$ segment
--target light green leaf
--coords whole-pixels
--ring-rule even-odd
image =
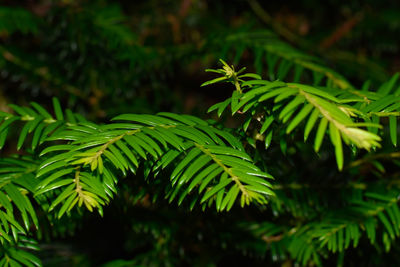
[[[343,153],[341,137],[340,133],[337,127],[332,123],[330,123],[329,126],[330,137],[332,142],[335,147],[335,152],[338,169],[341,170],[343,169]]]
[[[309,134],[314,126],[320,114],[320,113],[318,109],[314,109],[309,118],[305,127],[304,136],[304,140],[305,142],[308,138]]]
[[[324,135],[325,135],[328,122],[328,120],[324,117],[323,117],[320,122],[319,127],[318,127],[315,139],[314,146],[315,151],[318,152],[322,143]]]
[[[293,100],[286,105],[285,106],[282,110],[279,115],[280,120],[281,119],[287,114],[290,112],[293,112],[300,104],[304,103],[305,99],[303,96],[296,96]]]
[[[313,108],[314,107],[310,104],[306,104],[296,116],[292,119],[287,128],[286,131],[287,134],[291,132],[300,122],[304,120],[309,113],[310,113]]]
[[[216,83],[229,79],[226,77],[218,77],[220,78],[216,78],[209,81],[205,82],[201,84],[201,87]]]

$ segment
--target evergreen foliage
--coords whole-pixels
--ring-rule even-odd
[[[378,63],[365,62],[343,69],[332,67],[330,53],[321,48],[310,54],[307,41],[294,42],[302,39],[274,22],[256,1],[249,0],[248,4],[271,29],[245,24],[241,27],[217,26],[219,21],[196,22],[207,31],[201,43],[185,42],[176,27],[180,25],[172,15],[168,18],[173,30],[172,39],[149,41],[135,31],[124,9],[110,1],[87,1],[52,3],[44,15],[10,5],[0,6],[0,64],[2,87],[0,100],[0,266],[50,266],[58,264],[50,254],[56,243],[74,244],[67,238],[75,238],[99,222],[112,218],[111,225],[104,226],[120,239],[111,244],[123,249],[124,253],[106,256],[97,261],[81,252],[72,255],[64,264],[115,266],[223,266],[243,261],[245,265],[325,266],[331,264],[350,266],[368,262],[364,257],[374,257],[373,265],[400,263],[395,256],[399,248],[400,222],[398,170],[400,155],[397,151],[400,110],[400,92],[399,73],[390,74]],[[231,90],[219,103],[213,96],[210,106],[184,113],[180,89],[168,88],[172,84],[182,88],[186,82],[176,66],[213,65],[218,59],[220,68],[206,70],[206,83],[194,85],[195,90]],[[350,74],[363,67],[374,75],[368,80],[362,75]],[[253,72],[246,72],[246,68],[234,69],[245,64]],[[180,17],[185,12],[183,0]]]

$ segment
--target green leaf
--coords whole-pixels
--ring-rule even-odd
[[[299,89],[308,93],[310,93],[314,95],[322,97],[333,102],[338,103],[340,102],[340,100],[336,98],[336,97],[325,91],[317,89],[317,88],[311,86],[300,84],[289,83],[288,85],[290,85],[294,86]]]
[[[3,111],[0,111],[0,118],[14,117],[12,116],[15,116],[11,114]]]
[[[285,106],[279,115],[280,120],[281,119],[287,114],[292,111],[298,106],[303,103],[304,103],[305,98],[302,96],[296,96],[294,99]]]
[[[225,145],[224,141],[221,140],[221,138],[219,138],[215,132],[213,127],[205,126],[197,126],[196,128],[200,130],[206,134],[211,138],[212,142],[212,143],[220,145]]]
[[[37,225],[37,221],[35,213],[33,210],[32,206],[27,203],[28,201],[15,186],[11,184],[8,184],[3,187],[6,192],[16,205],[20,211],[24,221],[26,230],[27,229],[29,229],[29,222],[27,217],[26,216],[26,210],[28,210],[34,220],[35,224],[36,225]]]
[[[268,116],[270,117],[267,117],[262,126],[260,130],[260,134],[265,134],[263,133],[267,130],[274,120],[274,117],[272,116]]]
[[[126,169],[122,162],[120,162],[114,154],[107,150],[106,151],[105,149],[104,154],[116,168],[122,170],[120,171],[125,172],[125,168]]]
[[[207,113],[209,113],[215,110],[218,110],[218,117],[220,117],[223,112],[230,103],[231,101],[231,99],[229,98],[225,100],[225,101],[217,103],[210,107],[207,111]]]
[[[64,117],[61,107],[59,100],[57,98],[53,97],[52,99],[54,110],[57,120],[64,120]]]
[[[130,140],[130,143],[128,143],[132,146],[133,142],[134,143],[138,145],[155,158],[158,158],[157,152],[154,150],[152,146],[144,141],[143,140],[142,138],[139,138],[139,136],[133,135],[132,136],[128,136],[124,139]],[[158,147],[153,141],[152,144],[154,144]],[[144,136],[146,135],[142,135],[142,137]],[[161,151],[159,148],[158,149]],[[150,139],[149,137],[148,139]]]
[[[56,145],[50,146],[44,149],[39,155],[39,156],[43,156],[49,153],[57,151],[67,151],[71,150],[76,147],[73,145],[68,144],[66,145]]]
[[[20,149],[22,146],[28,133],[28,131],[30,127],[30,123],[34,121],[29,121],[31,122],[26,123],[24,127],[22,129],[19,136],[17,146],[17,150],[21,150]]]
[[[285,92],[288,88],[289,87],[283,87],[276,89],[261,96],[258,100],[258,102],[262,102],[272,98]]]
[[[314,126],[320,114],[320,113],[318,109],[314,109],[309,118],[305,127],[304,136],[304,140],[305,142],[308,138],[309,134]]]
[[[386,95],[390,93],[394,87],[394,86],[399,78],[399,73],[395,73],[390,80],[383,84],[377,91],[379,93],[385,96]]]
[[[200,203],[204,203],[206,201],[211,197],[218,193],[219,191],[224,189],[226,187],[231,183],[234,182],[230,179],[226,179],[222,181],[221,181],[215,186],[204,194],[204,195],[200,201]]]
[[[147,158],[146,154],[142,148],[142,147],[137,144],[136,139],[132,138],[132,136],[127,136],[129,135],[123,137],[123,139],[132,147],[134,151],[142,157],[142,158],[147,159]]]
[[[118,146],[135,166],[138,167],[138,161],[134,155],[125,144],[123,141],[119,140],[114,143]],[[102,173],[102,171],[99,172]]]
[[[328,122],[328,120],[324,117],[323,117],[320,122],[319,127],[318,127],[315,139],[314,146],[315,151],[318,152],[322,143],[324,135],[325,135],[326,130]]]
[[[391,224],[383,212],[379,212],[377,215],[379,219],[380,219],[382,223],[385,227],[387,231],[388,234],[390,235],[391,239],[395,239],[395,234],[393,228]]]
[[[271,144],[272,139],[273,135],[273,131],[271,130],[267,135],[265,138],[265,149],[268,149]]]
[[[67,121],[73,124],[76,124],[77,122],[74,115],[70,109],[66,109],[65,111],[67,119]]]
[[[64,155],[58,155],[61,156],[59,161],[55,161],[54,163],[50,162],[47,164],[41,163],[45,165],[42,165],[40,168],[39,166],[39,170],[37,173],[37,177],[39,177],[47,173],[59,168],[66,166],[67,164],[64,160],[65,156],[66,157],[65,153]]]
[[[9,118],[3,121],[0,126],[0,133],[1,133],[8,127],[10,126],[8,125],[12,125],[10,124],[20,119],[20,117],[12,117],[10,118]]]
[[[239,166],[245,169],[253,170],[257,171],[259,170],[258,167],[249,162],[245,161],[242,160],[236,157],[222,155],[218,155],[217,158],[219,160],[223,163],[229,166],[234,167],[239,167]]]
[[[274,103],[278,103],[288,98],[289,97],[294,95],[298,93],[298,89],[290,88],[289,87],[285,90],[286,91],[280,94],[274,99]]]
[[[252,160],[245,152],[234,149],[230,147],[221,146],[211,145],[205,145],[204,148],[208,149],[210,152],[214,154],[225,155],[235,156],[236,157],[241,158],[248,161],[252,161]]]
[[[256,184],[254,185],[246,185],[245,188],[250,191],[255,192],[256,192],[267,195],[275,195],[273,191],[268,188],[268,187]]]
[[[399,97],[394,97],[391,95],[389,95],[372,102],[368,105],[361,109],[362,111],[366,113],[371,112],[379,112],[381,111],[390,105],[398,101],[399,99]]]
[[[216,78],[208,81],[201,84],[201,87],[216,83],[229,79],[226,77],[218,77],[220,78]]]
[[[29,116],[29,115],[26,110],[25,110],[22,108],[18,106],[13,104],[9,104],[9,105],[15,112],[21,116]]]
[[[171,175],[171,180],[174,180],[178,174],[180,172],[189,165],[189,163],[201,153],[201,150],[197,148],[193,148],[177,166],[174,170]]]
[[[111,143],[108,147],[108,148],[110,151],[115,157],[122,165],[125,168],[123,169],[128,169],[128,165],[129,165],[127,161],[126,161],[124,157],[118,149],[112,144]]]
[[[261,76],[257,74],[251,73],[245,73],[247,74],[239,75],[238,78],[250,78],[260,80],[261,78]]]
[[[0,133],[0,149],[2,149],[3,148],[7,138],[7,136],[9,129],[7,128],[5,129],[1,132]]]
[[[50,134],[55,133],[60,126],[60,129],[63,125],[63,122],[59,121],[49,124],[47,127],[44,128],[41,138],[40,136],[39,144],[42,144]]]
[[[182,141],[183,140],[171,132],[167,129],[162,127],[155,127],[155,130],[164,136],[164,140],[168,143],[170,144],[177,149],[180,150],[184,148]]]
[[[32,254],[28,252],[21,249],[22,250],[18,250],[19,257],[15,259],[21,260],[19,259],[23,259],[22,258],[27,260],[28,261],[21,262],[26,264],[29,266],[42,266],[41,260]],[[31,263],[30,265],[28,264]]]
[[[310,104],[306,104],[301,110],[291,121],[286,129],[286,132],[287,134],[291,132],[298,124],[304,120],[306,116],[310,113],[313,108],[314,107]]]
[[[159,132],[149,128],[143,127],[141,130],[143,133],[154,138],[154,140],[157,140],[166,150],[167,146],[167,143],[164,138]]]
[[[263,86],[257,87],[259,88],[252,89],[242,95],[241,99],[243,100],[246,99],[250,99],[257,95],[263,94],[270,91],[273,92],[277,90],[271,90],[273,89],[281,87],[285,87],[286,89],[278,91],[280,92],[284,92],[287,88],[286,85],[286,83],[280,81],[276,81],[272,82],[263,81]],[[267,82],[266,86],[265,84],[264,86],[264,82]],[[255,83],[256,81],[252,82]]]
[[[185,124],[191,126],[193,126],[197,124],[183,116],[177,114],[166,112],[158,112],[157,115],[166,117],[170,119],[172,119],[180,123]]]
[[[173,128],[169,130],[178,136],[179,136],[187,140],[200,144],[212,143],[212,140],[206,135],[205,135],[200,131],[194,128],[190,128],[183,126],[178,126]]]
[[[52,117],[47,111],[47,110],[42,107],[42,106],[35,102],[31,102],[30,104],[39,112],[39,114],[48,119],[52,119]]]
[[[215,129],[215,133],[217,134],[224,139],[233,147],[236,149],[241,150],[239,151],[244,151],[244,149],[242,143],[237,140],[234,136],[227,132],[222,130],[219,130]]]
[[[178,151],[174,150],[171,150],[164,154],[159,162],[159,165],[163,168],[167,167],[176,157],[183,153],[183,152]],[[157,168],[157,165],[156,166]]]
[[[34,132],[33,139],[32,137],[32,142],[31,147],[32,145],[32,150],[35,150],[37,146],[39,143],[40,138],[43,130],[46,125],[42,121],[36,128]]]
[[[184,171],[180,177],[181,177],[178,182],[178,185],[180,185],[187,182],[189,179],[196,175],[196,174],[200,169],[204,169],[204,168],[208,162],[209,163],[212,159],[207,155],[202,155],[193,161],[188,168]]]
[[[66,168],[68,169],[63,169],[59,170],[40,182],[37,186],[38,189],[42,189],[44,188],[50,183],[59,178],[70,174],[74,172],[76,170],[73,168]],[[38,192],[37,194],[39,194]]]
[[[59,218],[61,218],[66,211],[71,209],[76,203],[78,200],[77,192],[76,191],[72,191],[72,192],[67,199],[63,204],[60,209],[57,216]]]
[[[63,192],[57,196],[57,197],[51,204],[49,208],[49,211],[51,211],[59,204],[72,194],[75,192],[75,193],[77,192],[73,189],[76,187],[75,183],[70,185],[66,188],[65,188]]]
[[[222,171],[218,165],[214,164],[212,164],[204,169],[192,179],[192,181],[188,187],[189,194],[193,189],[193,188],[203,181],[203,178],[208,176],[208,175],[214,171],[219,170],[217,171]]]
[[[61,180],[46,186],[41,189],[37,191],[36,191],[35,195],[37,196],[44,193],[51,191],[63,186],[68,185],[72,183],[74,183],[74,179],[64,179],[62,180]]]
[[[238,194],[240,191],[239,187],[237,185],[233,185],[228,193],[225,197],[225,199],[223,203],[221,208],[222,210],[226,208],[227,211],[231,211],[230,210],[235,202],[236,198],[237,198]],[[226,199],[226,203],[225,201]]]
[[[335,152],[338,169],[341,170],[343,169],[343,153],[341,137],[340,133],[337,127],[332,123],[330,123],[329,126],[330,137],[332,142],[335,147]]]
[[[389,122],[390,134],[391,140],[394,146],[397,146],[397,117],[393,116],[389,116]]]
[[[199,187],[199,191],[197,192],[201,193],[212,180],[218,175],[222,172],[223,172],[223,169],[219,167],[217,167],[206,176],[202,181]]]

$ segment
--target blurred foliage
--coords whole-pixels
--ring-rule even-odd
[[[309,0],[278,2],[249,0],[221,1],[192,0],[164,1],[57,0],[21,1],[2,0],[0,4],[0,110],[9,113],[15,112],[16,128],[11,128],[8,139],[0,137],[0,144],[5,143],[1,151],[0,172],[1,265],[52,266],[291,266],[301,265],[312,266],[398,266],[400,223],[398,211],[399,181],[399,154],[396,147],[398,129],[394,113],[381,115],[386,112],[397,112],[399,81],[395,74],[400,68],[400,44],[397,36],[400,31],[400,3],[396,0],[374,1],[323,1]],[[36,168],[45,160],[37,151],[44,141],[40,136],[46,128],[63,130],[77,121],[83,123],[89,120],[99,125],[122,113],[154,114],[161,111],[190,114],[207,119],[207,108],[223,100],[214,109],[220,118],[218,123],[208,120],[209,126],[225,130],[240,138],[247,152],[261,170],[268,170],[277,180],[271,185],[276,195],[267,205],[259,204],[242,208],[235,204],[228,213],[196,207],[191,211],[186,201],[180,206],[163,199],[169,184],[168,177],[164,172],[157,175],[168,179],[156,179],[146,171],[153,162],[144,158],[135,175],[126,170],[126,177],[109,187],[112,193],[100,199],[109,205],[99,205],[104,217],[81,208],[60,217],[60,213],[47,213],[57,194],[33,195],[39,182],[35,177]],[[265,80],[301,84],[306,84],[340,99],[350,100],[347,105],[369,114],[361,120],[384,125],[383,129],[367,130],[382,137],[381,147],[362,152],[353,145],[343,146],[344,163],[337,150],[338,142],[322,142],[317,154],[299,131],[287,134],[289,126],[273,115],[275,102],[271,99],[263,106],[254,104],[245,112],[239,108],[232,115],[222,111],[235,108],[234,86],[228,83],[199,87],[205,81],[215,78],[203,70],[217,66],[219,58],[261,76]],[[21,133],[30,120],[23,116],[39,110],[32,106],[19,113],[17,107],[27,107],[31,101],[38,102],[48,111],[56,109],[48,124],[29,124],[25,131],[33,133],[32,142],[24,148]],[[357,106],[360,99],[378,104],[370,108]],[[64,111],[58,111],[52,97],[60,99]],[[23,204],[9,202],[13,193]],[[71,114],[65,122],[60,113]],[[258,89],[250,80],[248,88]]]

